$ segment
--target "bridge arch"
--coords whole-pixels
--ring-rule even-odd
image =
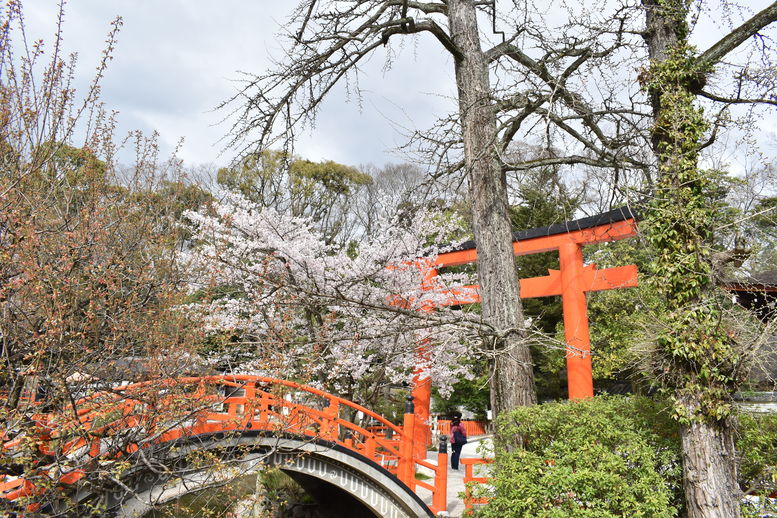
[[[206,470],[188,472],[185,477],[167,477],[155,475],[140,468],[126,477],[133,480],[134,494],[116,487],[116,491],[108,493],[103,504],[118,518],[140,517],[156,506],[170,502],[182,496],[212,487],[231,478],[252,475],[268,467],[278,467],[296,481],[318,502],[340,516],[370,516],[392,518],[414,518],[434,515],[420,498],[385,468],[357,452],[331,442],[292,435],[278,436],[262,431],[246,431],[239,433],[221,433],[195,436],[177,442],[174,450],[181,459],[196,451],[230,451],[239,454],[228,460],[232,470],[228,475]],[[76,500],[85,501],[92,497],[88,492],[76,495]],[[168,456],[168,461],[176,461]]]

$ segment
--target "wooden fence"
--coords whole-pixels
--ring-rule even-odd
[[[487,424],[485,421],[466,420],[462,420],[461,423],[464,427],[468,437],[473,437],[487,434],[486,428]],[[447,420],[437,419],[437,425],[438,433],[449,435],[450,433],[451,421]]]

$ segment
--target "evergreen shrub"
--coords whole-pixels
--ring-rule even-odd
[[[736,444],[738,456],[738,472],[740,488],[750,496],[743,507],[743,516],[777,516],[777,504],[774,499],[766,500],[764,498],[777,495],[777,414],[754,415],[742,414],[739,418],[738,434]]]
[[[583,401],[550,403],[532,407],[521,408],[501,416],[497,422],[496,461],[493,467],[493,492],[490,502],[476,513],[478,517],[489,518],[525,517],[546,518],[676,517],[682,512],[682,474],[677,426],[659,404],[647,398],[602,396]]]

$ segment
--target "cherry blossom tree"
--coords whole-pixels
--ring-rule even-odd
[[[193,227],[193,245],[186,258],[195,273],[191,286],[196,300],[187,306],[192,315],[202,315],[208,330],[228,335],[227,349],[246,351],[230,367],[238,371],[259,372],[301,378],[363,402],[381,385],[409,382],[416,361],[416,347],[419,342],[431,343],[429,371],[444,390],[467,372],[460,366],[460,357],[468,352],[471,339],[481,330],[478,321],[460,310],[444,309],[430,312],[445,294],[424,284],[425,271],[442,248],[435,244],[459,227],[455,219],[423,210],[401,223],[395,218],[379,218],[375,225],[379,230],[346,248],[332,245],[311,219],[293,216],[260,206],[233,192],[213,207],[213,214],[205,211],[186,213]],[[442,274],[435,288],[467,282],[462,274]]]

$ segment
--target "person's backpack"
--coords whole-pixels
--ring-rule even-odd
[[[462,433],[460,425],[453,426],[452,433],[453,439],[452,444],[460,444],[462,445],[467,443],[467,437]]]

